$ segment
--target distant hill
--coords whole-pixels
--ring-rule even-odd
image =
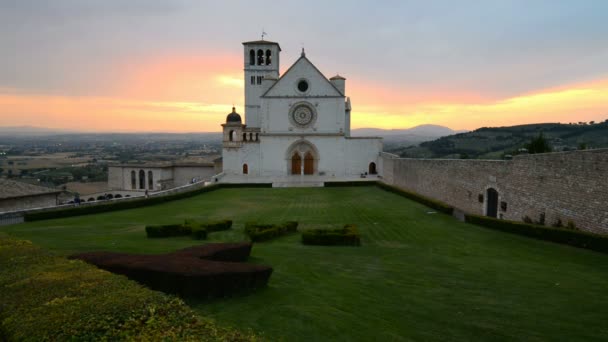
[[[428,125],[421,125],[407,129],[393,129],[389,130],[374,128],[365,128],[355,129],[351,131],[351,136],[376,136],[383,137],[385,144],[394,145],[392,144],[403,145],[415,145],[422,142],[434,140],[441,137],[459,133],[467,131],[456,131],[444,126],[434,125],[426,124]]]
[[[62,129],[48,128],[32,126],[6,126],[4,127],[0,126],[0,134],[15,135],[44,135],[61,134],[70,133],[74,131]]]
[[[403,157],[420,158],[462,158],[501,159],[506,154],[516,154],[518,150],[542,132],[554,151],[574,150],[580,148],[608,148],[608,120],[600,123],[588,124],[571,124],[549,123],[534,124],[505,127],[485,127],[469,132],[445,136],[432,141],[423,142],[416,146],[409,146],[405,144],[398,146],[393,145],[384,150],[397,154]]]

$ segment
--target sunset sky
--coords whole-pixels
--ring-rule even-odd
[[[305,47],[309,59],[329,78],[337,73],[347,78],[346,88],[353,105],[352,127],[407,128],[422,124],[435,124],[460,129],[542,122],[605,121],[608,117],[608,0],[449,1],[305,1],[67,0],[40,1],[26,0],[0,0],[0,126],[36,126],[83,131],[156,132],[191,132],[218,131],[233,103],[241,113],[243,106],[242,41],[258,40],[263,29],[268,35],[265,39],[279,42],[282,48],[281,71],[285,71],[299,56],[301,48]]]

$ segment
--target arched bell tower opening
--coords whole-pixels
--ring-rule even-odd
[[[244,124],[250,128],[259,128],[261,125],[261,97],[269,87],[269,83],[262,80],[277,80],[279,77],[279,60],[281,48],[278,43],[264,40],[243,42],[244,48],[244,83],[245,101]]]
[[[317,149],[313,144],[306,140],[300,140],[293,143],[287,150],[286,157],[288,175],[313,175],[318,174],[318,170],[319,154]]]

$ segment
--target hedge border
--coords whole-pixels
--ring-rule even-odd
[[[282,223],[274,224],[261,224],[253,222],[246,223],[244,228],[245,234],[249,237],[252,242],[257,242],[266,241],[293,233],[297,233],[298,222],[294,221],[287,221]]]
[[[374,180],[375,181],[345,181],[339,182],[341,181],[336,181],[324,182],[324,187],[350,187],[371,186],[375,186],[378,182]]]
[[[313,229],[307,230],[302,233],[302,244],[307,245],[330,246],[360,246],[361,244],[360,238],[361,238],[359,231],[354,224],[346,224],[343,228],[323,229]]]
[[[381,182],[376,182],[376,185],[380,188],[386,191],[394,193],[401,196],[412,200],[443,213],[450,215],[452,215],[455,208],[443,202],[409,191]]]
[[[65,340],[92,341],[96,340],[123,341],[193,341],[197,340],[248,341],[259,339],[250,333],[242,333],[235,329],[218,326],[214,321],[198,315],[181,300],[174,296],[151,290],[122,276],[103,271],[82,261],[68,260],[56,252],[41,248],[28,241],[15,239],[0,233],[0,333],[0,341],[60,341]]]
[[[160,204],[171,201],[183,199],[223,188],[268,188],[272,187],[272,183],[255,183],[251,184],[245,183],[218,183],[190,191],[173,194],[165,196],[152,197],[139,199],[125,200],[100,204],[89,206],[73,207],[64,209],[60,209],[24,214],[24,221],[28,222],[85,215],[102,213],[114,211],[131,209]]]
[[[563,228],[549,227],[531,224],[517,221],[503,220],[484,216],[465,214],[465,222],[500,231],[525,236],[531,238],[553,242],[591,250],[608,254],[608,236],[586,232],[571,230]]]

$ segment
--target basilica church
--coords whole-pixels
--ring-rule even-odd
[[[280,183],[334,181],[364,178],[373,178],[381,172],[380,157],[382,150],[382,139],[377,137],[352,137],[350,132],[351,110],[350,98],[346,96],[346,79],[339,75],[327,79],[307,57],[303,49],[301,55],[282,76],[279,72],[281,48],[278,43],[264,40],[244,42],[244,85],[245,99],[244,118],[233,108],[223,125],[222,182],[265,182]]]

